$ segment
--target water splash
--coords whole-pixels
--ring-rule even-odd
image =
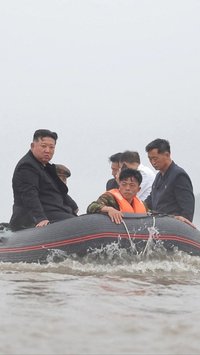
[[[143,252],[141,253],[144,255],[150,256],[152,253],[153,250],[154,252],[156,248],[158,251],[158,248],[166,253],[166,251],[164,247],[162,242],[159,239],[159,232],[156,228],[155,225],[156,221],[154,216],[153,218],[153,224],[152,226],[147,228],[149,233],[149,237],[147,241],[146,245]]]

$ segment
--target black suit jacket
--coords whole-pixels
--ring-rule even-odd
[[[148,208],[156,212],[182,216],[192,221],[194,213],[195,202],[192,183],[187,173],[180,167],[173,162],[172,162],[165,174],[163,176],[160,172],[157,174],[153,184],[151,194],[146,198],[145,202]]]
[[[18,163],[14,172],[12,182],[14,198],[13,213],[10,222],[11,229],[15,230],[32,226],[34,226],[41,221],[47,219],[51,221],[55,221],[71,217],[73,217],[73,212],[69,202],[67,205],[67,197],[68,188],[60,179],[57,175],[54,167],[49,163],[45,166],[38,161],[33,155],[30,150]]]

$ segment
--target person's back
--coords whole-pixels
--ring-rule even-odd
[[[109,157],[109,161],[111,164],[111,169],[113,177],[113,178],[108,180],[106,184],[106,191],[116,188],[118,188],[118,183],[116,179],[117,176],[119,172],[119,165],[121,153],[120,152],[115,154],[114,154]]]
[[[67,185],[67,179],[71,176],[71,172],[70,169],[65,166],[66,165],[60,164],[51,164],[55,166],[55,169],[57,174],[62,181]]]
[[[55,170],[49,162],[52,158],[54,153],[57,138],[57,134],[48,130],[37,130],[34,135],[31,145],[31,149],[18,163],[14,171],[12,183],[14,198],[13,213],[10,222],[10,226],[12,230],[16,230],[29,227],[41,227],[46,225],[51,222],[73,217],[72,211],[71,207],[66,205],[64,201],[64,197],[68,190],[67,186],[62,183]]]
[[[71,172],[65,165],[59,164],[53,164],[51,165],[55,167],[55,170],[58,176],[65,185],[67,185],[67,179],[71,176]],[[67,192],[65,195],[65,203],[72,208],[73,214],[77,215],[79,209],[77,204],[76,203]]]
[[[121,154],[120,161],[120,168],[124,165],[128,167],[128,168],[137,169],[142,175],[142,179],[141,188],[137,195],[143,202],[151,192],[152,185],[156,175],[155,174],[150,168],[141,164],[140,159],[139,153],[135,151],[126,151]]]

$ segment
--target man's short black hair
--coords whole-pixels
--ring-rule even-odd
[[[114,154],[109,157],[109,161],[113,163],[119,163],[120,162],[120,158],[122,153],[120,152],[115,154]]]
[[[158,153],[163,153],[167,152],[170,153],[170,145],[168,140],[157,138],[159,139],[156,139],[151,142],[147,145],[145,149],[147,153],[152,150],[154,149],[158,149]]]
[[[125,168],[127,169],[124,169],[120,172],[119,177],[119,181],[122,181],[127,179],[133,177],[137,180],[139,185],[141,184],[142,180],[142,175],[139,170],[129,168]]]
[[[140,164],[140,157],[138,152],[136,151],[127,151],[129,150],[126,151],[121,154],[120,161],[122,163],[126,162],[132,164],[132,163],[136,163]]]
[[[38,139],[46,137],[49,137],[55,140],[56,143],[58,136],[56,132],[53,132],[49,130],[45,129],[39,129],[37,130],[36,130],[33,136],[33,141],[38,141]]]

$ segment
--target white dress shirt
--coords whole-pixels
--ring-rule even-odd
[[[156,175],[149,167],[145,166],[142,164],[140,164],[137,169],[142,175],[142,182],[140,186],[141,186],[141,190],[137,193],[137,196],[143,201],[146,199],[149,194],[150,194],[152,185]]]

